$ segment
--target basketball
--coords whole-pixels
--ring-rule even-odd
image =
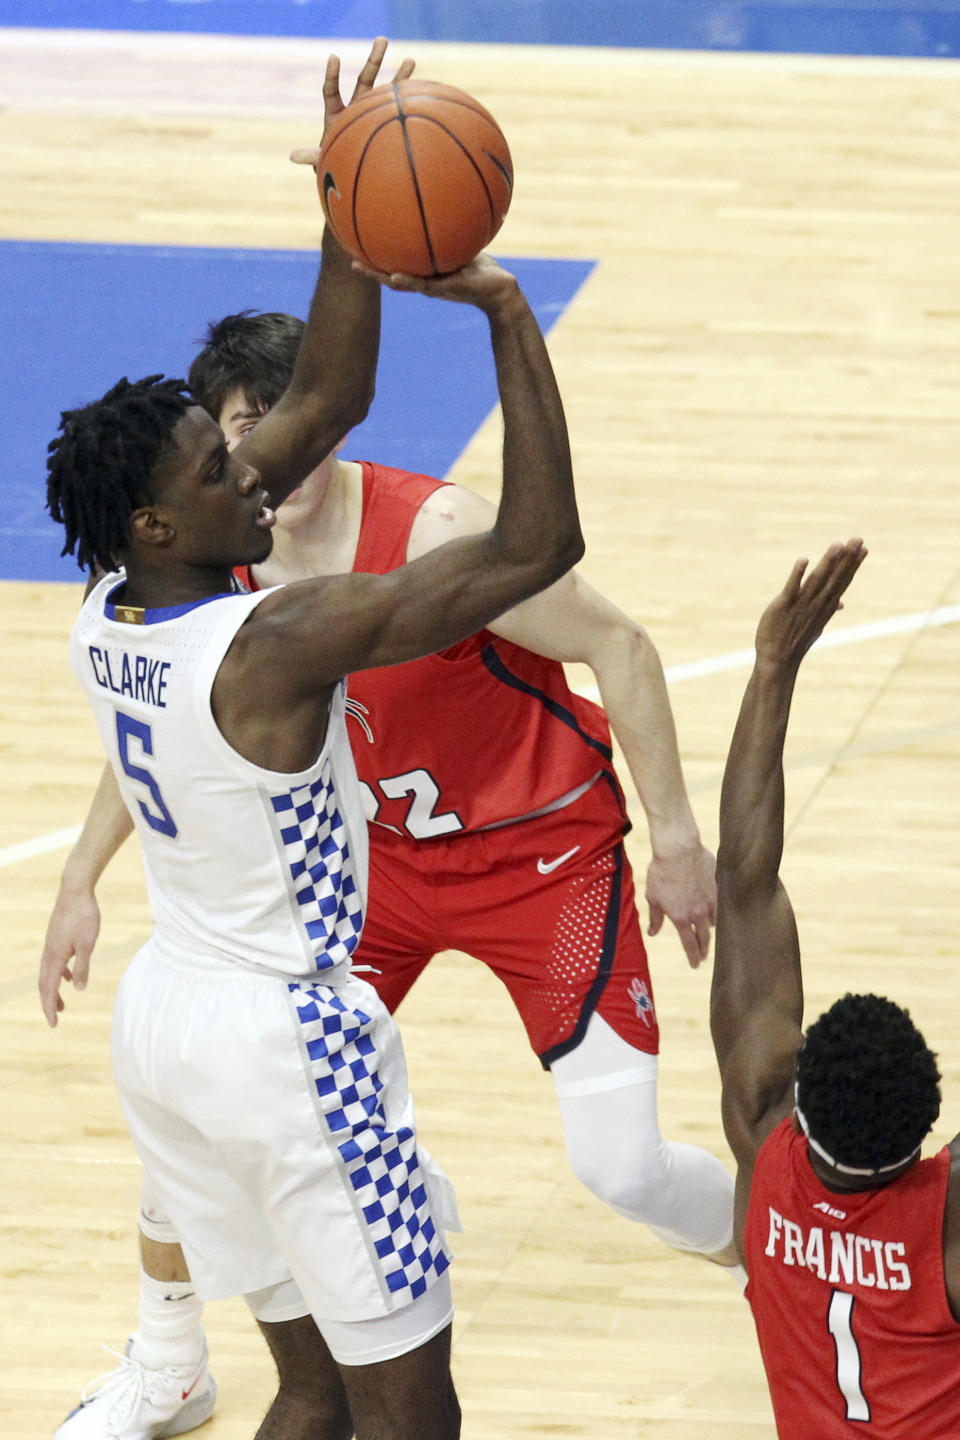
[[[461,268],[489,243],[501,226],[511,199],[513,172],[508,146],[492,115],[469,94],[442,83],[410,79],[377,88],[342,111],[324,139],[317,168],[318,187],[325,216],[343,248],[373,270],[424,277],[441,275]]]

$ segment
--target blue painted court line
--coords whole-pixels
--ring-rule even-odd
[[[122,246],[0,241],[0,390],[5,400],[5,430],[0,456],[0,579],[74,580],[79,574],[73,559],[60,559],[61,531],[45,513],[46,446],[55,433],[61,411],[94,400],[123,375],[133,379],[157,372],[183,376],[209,321],[248,308],[305,314],[317,271],[317,256],[302,251]],[[382,347],[376,399],[369,419],[351,435],[345,454],[439,475],[446,473],[498,400],[486,321],[471,307],[385,291]],[[517,276],[545,332],[561,315],[593,268],[592,261],[520,259],[503,261]]]
[[[278,36],[369,37],[378,33],[409,40],[460,41],[936,57],[960,56],[960,0],[759,0],[0,0],[0,26],[195,32]]]

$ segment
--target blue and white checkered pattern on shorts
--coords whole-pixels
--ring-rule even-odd
[[[284,851],[294,883],[297,904],[318,970],[330,969],[349,959],[359,942],[363,921],[363,911],[345,826],[331,781],[331,769],[329,759],[315,781],[270,797]]]
[[[406,1127],[390,1131],[378,1097],[383,1087],[377,1068],[377,1052],[372,1036],[375,1021],[361,1010],[348,1007],[331,987],[292,983],[289,987],[295,1001],[321,1109],[354,1191],[388,1290],[401,1306],[419,1297],[450,1264],[431,1214],[414,1132]]]

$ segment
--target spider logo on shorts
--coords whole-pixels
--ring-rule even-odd
[[[637,977],[633,977],[627,992],[635,1004],[637,1017],[642,1019],[647,1026],[651,1026],[654,1006],[646,982],[642,981]]]
[[[374,744],[374,734],[368,719],[369,709],[358,700],[348,697],[345,702],[345,711],[347,716],[355,719],[362,728],[369,743]]]

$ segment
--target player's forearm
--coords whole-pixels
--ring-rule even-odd
[[[764,1032],[760,1043],[768,1056],[784,1055],[789,1073],[803,1014],[803,990],[799,947],[792,907],[779,876],[784,826],[783,749],[796,673],[758,661],[745,692],[725,769],[720,804],[720,837],[717,862],[718,900],[714,971],[711,992],[711,1028],[725,1092],[730,1079],[728,1064],[743,1036],[759,1024]],[[767,1059],[754,1076],[754,1060],[743,1061],[753,1079],[739,1081],[755,1117],[769,1104],[769,1075],[782,1078],[783,1065]]]
[[[321,462],[348,431],[363,421],[373,400],[379,348],[381,308],[381,285],[357,272],[327,226],[322,243],[322,263],[291,383],[280,404],[286,408],[296,407],[304,452],[309,459],[304,474]],[[270,495],[274,504],[279,504],[282,498],[278,490]]]
[[[513,283],[485,309],[489,319],[504,426],[503,457],[503,488],[495,529],[500,543],[512,558],[529,565],[544,576],[535,588],[543,588],[569,570],[583,554],[584,546],[578,515],[566,421],[554,373],[540,329],[520,289]]]
[[[591,662],[611,729],[619,744],[646,815],[654,855],[667,858],[701,845],[698,827],[691,808],[684,781],[673,715],[659,654],[644,629],[625,620],[609,632],[603,648]]]
[[[745,899],[762,891],[771,892],[776,886],[783,846],[784,804],[783,750],[797,668],[758,660],[745,692],[724,773],[721,796],[718,871],[733,898]]]
[[[133,821],[123,801],[111,766],[107,764],[101,777],[80,836],[65,864],[61,879],[61,890],[92,892],[106,867],[133,830]]]

